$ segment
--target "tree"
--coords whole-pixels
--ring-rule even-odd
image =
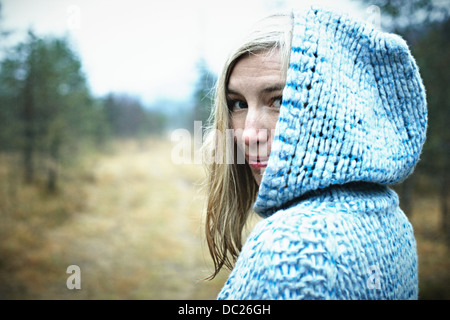
[[[450,245],[450,131],[447,126],[450,122],[450,110],[448,107],[448,101],[450,101],[450,93],[447,86],[450,82],[450,39],[449,35],[450,29],[450,19],[447,18],[444,22],[432,24],[424,36],[418,40],[414,48],[414,52],[421,70],[427,91],[427,95],[429,114],[429,122],[428,137],[424,153],[422,159],[423,170],[432,178],[439,187],[441,210],[443,221],[443,229],[447,237],[448,242]]]
[[[122,138],[128,138],[162,133],[166,125],[166,118],[163,113],[146,108],[139,99],[130,95],[121,93],[110,93],[105,97],[103,102],[105,115],[114,136]]]
[[[361,0],[369,5],[373,5],[380,8],[381,14],[380,21],[383,29],[396,33],[401,34],[410,44],[414,44],[418,39],[422,37],[427,27],[434,23],[446,20],[450,7],[447,1],[423,0]]]
[[[71,49],[67,39],[49,38],[39,38],[30,30],[27,39],[13,48],[10,55],[1,62],[0,83],[0,99],[2,103],[1,112],[4,116],[0,136],[1,148],[12,150],[19,149],[22,154],[25,183],[32,183],[36,177],[36,164],[37,160],[44,163],[47,174],[47,187],[49,191],[55,191],[57,187],[57,168],[65,155],[73,157],[80,146],[97,133],[96,129],[101,121],[100,110],[96,108],[86,83],[80,60]]]
[[[209,117],[213,106],[214,96],[213,97],[214,88],[217,78],[209,69],[205,61],[201,59],[199,63],[198,62],[199,77],[194,95],[194,112],[193,116],[195,121],[201,121],[204,127],[209,126]]]

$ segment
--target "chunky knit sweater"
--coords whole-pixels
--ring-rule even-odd
[[[306,14],[294,14],[294,22],[290,60],[280,113],[268,165],[263,176],[254,209],[263,219],[257,224],[244,245],[236,264],[218,298],[223,299],[418,299],[418,272],[416,244],[411,224],[400,208],[398,196],[387,186],[400,182],[412,173],[420,155],[426,134],[427,118],[425,91],[415,62],[405,42],[398,36],[382,32],[345,16],[312,7]]]

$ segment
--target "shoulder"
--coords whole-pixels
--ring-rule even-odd
[[[219,297],[233,299],[288,299],[325,298],[325,288],[328,286],[326,272],[328,262],[323,257],[326,244],[326,236],[321,231],[321,215],[314,215],[298,209],[280,211],[258,223],[244,245],[238,260],[222,292]],[[317,259],[311,256],[321,256]]]
[[[261,249],[273,251],[273,244],[279,245],[283,251],[300,244],[297,242],[303,242],[304,237],[308,238],[306,233],[313,232],[315,230],[320,231],[323,223],[325,215],[320,212],[314,212],[309,208],[303,208],[300,206],[296,206],[287,210],[281,210],[269,217],[264,219],[257,224],[250,235],[246,244],[253,245],[257,243],[260,244]]]
[[[291,265],[295,265],[299,268],[290,271],[303,272],[302,268],[307,260],[308,268],[316,267],[310,263],[311,259],[311,255],[322,255],[328,249],[330,240],[329,235],[330,213],[321,209],[314,210],[314,207],[294,206],[293,208],[279,211],[272,216],[263,220],[256,226],[245,244],[246,250],[250,250],[262,257],[268,257],[270,267],[277,268],[282,264]]]

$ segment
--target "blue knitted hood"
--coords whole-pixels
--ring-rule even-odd
[[[387,185],[401,182],[412,172],[419,158],[426,135],[427,115],[425,92],[417,66],[406,43],[398,36],[375,30],[370,26],[334,13],[318,9],[311,9],[306,14],[294,14],[294,21],[290,60],[280,113],[268,165],[263,176],[254,210],[263,217],[267,217],[290,202],[312,191],[339,184],[362,181]]]

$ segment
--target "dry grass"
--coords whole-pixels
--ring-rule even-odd
[[[215,299],[227,276],[227,272],[223,272],[213,281],[202,281],[213,271],[203,235],[202,220],[203,197],[198,186],[204,174],[201,166],[192,164],[174,165],[171,159],[172,142],[154,139],[139,142],[133,141],[118,142],[110,154],[94,155],[77,164],[76,168],[62,172],[62,185],[57,195],[51,195],[44,192],[38,183],[29,187],[20,183],[17,159],[4,155],[0,157],[0,268],[0,299]],[[440,222],[435,198],[418,199],[412,221],[415,226],[420,259],[421,298],[450,298],[449,281],[450,258],[442,236],[437,232]],[[81,290],[70,290],[66,288],[67,267],[74,264],[81,268]]]
[[[212,271],[203,239],[202,218],[203,198],[197,185],[203,176],[203,169],[198,165],[173,165],[170,158],[171,144],[166,141],[149,140],[139,143],[131,141],[118,143],[113,154],[89,158],[75,170],[78,174],[64,174],[64,183],[57,196],[47,195],[36,186],[18,186],[14,192],[14,199],[1,204],[0,263],[0,298],[49,299],[214,299],[226,278],[225,274],[212,281],[203,281]],[[66,268],[73,263],[81,268],[81,290],[68,290],[66,286]],[[9,193],[8,179],[1,179],[4,193]],[[7,176],[9,172],[2,160],[3,176]]]

